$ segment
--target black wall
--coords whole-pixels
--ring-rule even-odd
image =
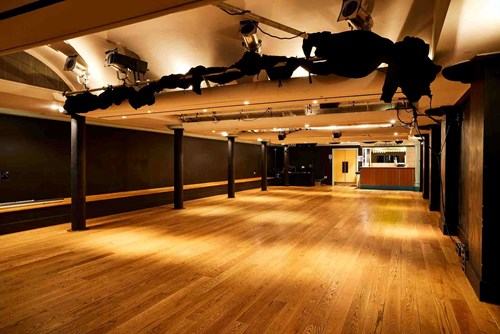
[[[0,115],[0,171],[8,171],[10,176],[9,180],[0,180],[0,203],[23,200],[69,197],[70,189],[70,130],[69,123],[5,115]]]
[[[0,115],[0,171],[9,171],[10,179],[0,181],[0,203],[5,202],[36,199],[65,198],[70,196],[70,123],[65,122],[7,115]],[[172,186],[173,182],[173,136],[168,134],[87,125],[87,195]],[[184,160],[185,184],[191,184],[227,180],[227,141],[184,137]],[[244,178],[259,177],[260,146],[251,144],[237,143],[235,148],[236,170],[236,178]]]

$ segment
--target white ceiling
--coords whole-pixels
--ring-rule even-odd
[[[104,66],[104,52],[120,45],[132,50],[149,63],[148,79],[157,79],[164,75],[182,73],[197,65],[212,66],[229,66],[239,59],[244,51],[238,31],[241,16],[230,16],[211,4],[215,1],[164,1],[164,8],[150,8],[142,2],[127,3],[127,10],[112,11],[120,4],[104,8],[97,1],[67,0],[61,3],[75,12],[99,13],[95,19],[91,14],[84,23],[67,15],[62,17],[65,34],[57,33],[56,24],[30,13],[32,27],[24,27],[23,31],[32,29],[33,34],[23,33],[0,44],[0,50],[13,50],[21,45],[36,46],[28,51],[55,69],[61,68],[65,57],[46,46],[44,42],[65,39],[86,60],[91,76],[90,87],[96,87],[118,83],[115,70]],[[373,123],[384,123],[397,118],[395,110],[305,116],[296,110],[305,110],[308,103],[318,110],[312,101],[363,104],[375,104],[379,99],[385,75],[378,71],[363,79],[349,79],[333,76],[313,78],[313,84],[299,71],[279,89],[277,82],[266,81],[261,72],[259,80],[248,78],[239,82],[221,87],[203,88],[201,97],[190,91],[170,91],[159,94],[155,105],[134,110],[127,104],[89,113],[87,117],[123,125],[162,130],[168,125],[180,123],[179,115],[237,114],[264,112],[270,108],[275,111],[294,110],[295,116],[258,119],[254,121],[212,121],[184,124],[187,133],[219,137],[221,132],[237,133],[243,130],[257,130],[266,132],[239,134],[239,140],[270,139],[277,143],[276,133],[268,131],[274,128],[304,128],[306,123],[313,126],[347,125]],[[407,35],[421,38],[433,47],[431,55],[436,63],[445,66],[470,58],[479,53],[500,51],[500,0],[432,0],[422,1],[400,0],[375,0],[373,14],[374,26],[372,31],[393,41],[401,40]],[[301,31],[310,32],[328,31],[337,32],[348,30],[347,22],[336,22],[341,5],[341,0],[318,0],[312,1],[290,0],[264,0],[242,1],[230,0],[229,3]],[[446,81],[439,75],[431,87],[434,97],[432,103],[433,107],[455,103],[469,86]],[[398,121],[395,128],[344,132],[342,140],[349,141],[405,139],[411,130],[398,126]],[[302,57],[302,39],[280,40],[261,34],[263,54]],[[331,131],[302,130],[287,136],[287,143],[311,142],[326,143],[331,141]],[[14,33],[21,23],[26,25],[26,17],[1,21],[3,31]],[[8,106],[0,104],[3,108],[38,111],[23,105],[22,99],[11,98]],[[79,88],[71,73],[59,71],[71,88]],[[289,37],[287,33],[262,24],[261,28],[274,35]],[[430,107],[430,100],[424,96],[419,103],[421,112]],[[7,86],[0,81],[0,92],[14,96],[23,96],[20,92],[6,92]],[[53,17],[59,8],[55,5],[46,9]],[[107,23],[105,13],[109,11],[113,12]],[[422,124],[432,122],[421,117]],[[48,112],[38,108],[40,113]]]

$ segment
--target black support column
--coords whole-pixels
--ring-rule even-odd
[[[85,117],[73,113],[71,116],[71,201],[71,231],[82,231],[87,229],[86,224],[86,121]]]
[[[183,202],[184,198],[183,185],[183,131],[184,129],[180,126],[174,126],[169,128],[174,130],[174,209],[184,209]]]
[[[430,211],[440,211],[441,195],[441,175],[440,160],[441,138],[441,125],[434,125],[431,127],[430,140],[430,146],[431,150],[429,160],[430,167],[429,172],[429,177],[430,181],[429,186],[429,207]]]
[[[262,140],[261,143],[261,190],[263,191],[267,191],[267,147],[268,141]]]
[[[235,198],[235,163],[234,152],[235,140],[236,136],[232,135],[230,135],[226,138],[228,138],[228,198]]]
[[[441,205],[441,218],[442,230],[444,234],[457,235],[459,222],[459,199],[460,169],[461,125],[459,111],[455,108],[448,110],[442,120],[441,125],[441,152],[440,156],[441,160],[441,184],[442,188]]]
[[[423,199],[429,199],[429,184],[430,156],[431,158],[429,135],[427,134],[423,134],[423,143],[422,168],[421,182],[422,188],[422,193]]]
[[[286,145],[284,147],[284,185],[286,186],[290,186],[289,177],[289,147],[290,146]]]

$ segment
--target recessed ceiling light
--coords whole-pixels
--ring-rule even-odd
[[[397,136],[399,134],[396,132],[395,131],[394,136]]]
[[[215,133],[217,131],[213,130],[212,129],[212,133]]]
[[[122,119],[126,119],[128,117],[126,116],[122,116]]]
[[[204,112],[205,112],[209,111],[206,109],[201,110]]]
[[[224,131],[225,132],[221,132],[220,134],[225,137],[229,136],[228,135],[228,133]]]
[[[313,100],[312,103],[314,104],[318,104],[318,100]]]
[[[58,110],[60,113],[64,113],[65,111],[65,109],[63,107],[59,107]]]
[[[397,122],[394,120],[395,119],[391,120],[390,121],[391,124],[395,124]]]
[[[147,113],[152,113],[152,111],[150,110],[148,110]]]
[[[248,105],[251,103],[248,101],[244,101],[243,103],[244,105]]]
[[[257,141],[261,142],[262,140],[262,138],[258,138]]]
[[[305,127],[308,128],[309,128],[310,125],[309,124],[305,124]]]
[[[56,104],[53,104],[49,107],[53,110],[58,110],[60,106]]]

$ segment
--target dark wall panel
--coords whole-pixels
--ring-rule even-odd
[[[243,143],[236,143],[235,148],[235,169],[236,179],[242,179],[246,178],[259,177],[261,176],[260,168],[261,150],[260,145],[247,144]],[[269,159],[268,162],[269,165]]]
[[[184,148],[183,152],[184,158],[184,184],[193,184],[207,182],[227,180],[227,141],[209,140],[198,138],[188,137],[184,137]],[[236,149],[236,155],[239,153]]]
[[[35,199],[36,200],[43,199],[68,197],[70,192],[70,123],[4,115],[0,115],[0,171],[8,171],[10,176],[9,180],[0,180],[0,203],[6,202]]]
[[[89,126],[87,130],[87,191],[88,195],[143,189],[163,187],[173,185],[173,136],[157,133],[96,126]]]

